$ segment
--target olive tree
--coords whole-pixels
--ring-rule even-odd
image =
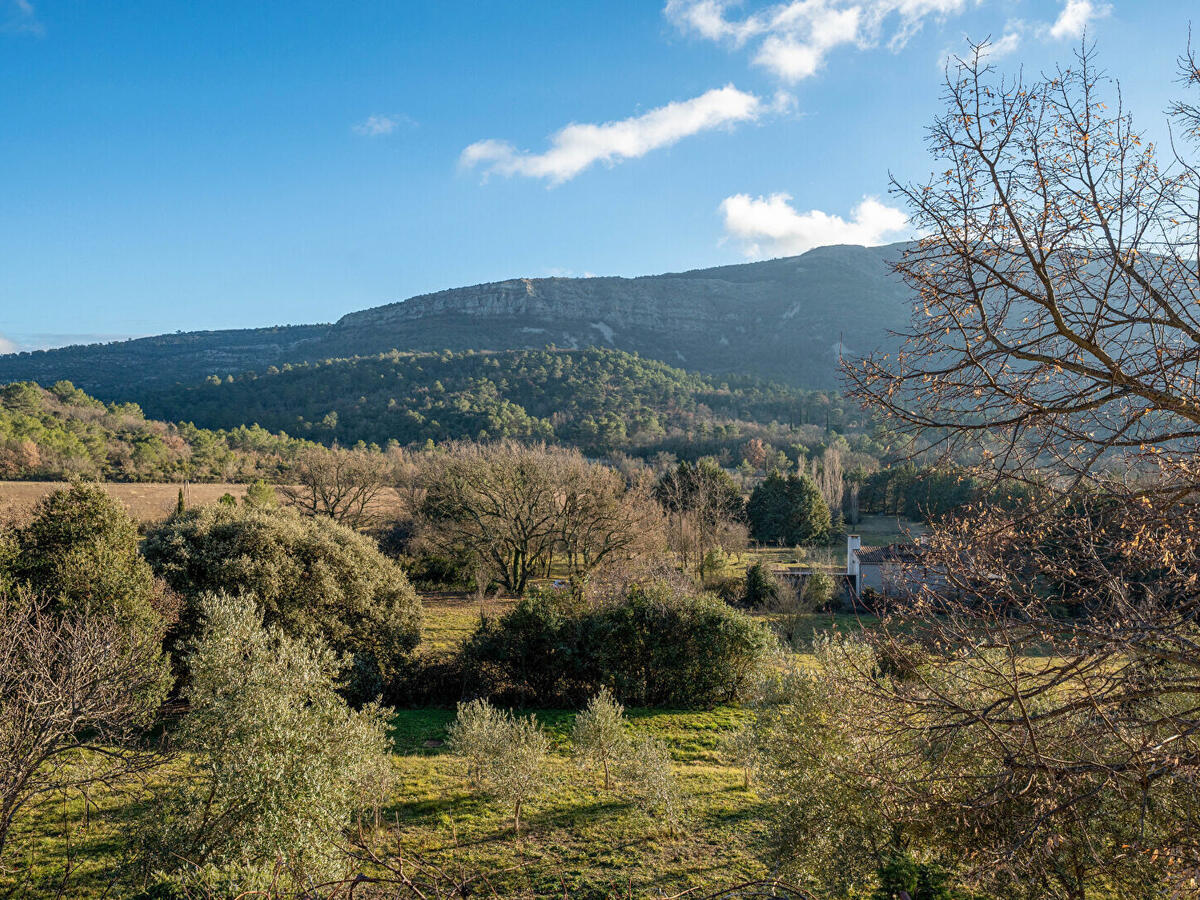
[[[598,694],[590,699],[585,709],[578,713],[573,723],[572,738],[574,752],[581,765],[600,767],[603,773],[603,786],[605,790],[611,789],[611,769],[618,764],[629,745],[623,706],[615,700],[608,688],[602,688]]]
[[[511,808],[515,833],[519,837],[522,812],[527,802],[545,789],[547,780],[546,767],[550,741],[533,716],[517,717],[510,712],[496,710],[485,699],[459,704],[457,718],[449,729],[451,748],[467,760],[469,776],[478,787],[487,790]]]
[[[676,778],[668,748],[660,739],[644,736],[634,740],[621,759],[621,780],[631,788],[635,804],[644,812],[663,822],[672,836],[678,834],[683,816],[683,796]]]
[[[547,756],[550,744],[548,738],[533,716],[519,717],[510,715],[499,733],[495,751],[485,768],[485,779],[496,796],[512,808],[515,834],[519,837],[522,812],[527,802],[545,790],[547,783]]]
[[[296,882],[342,876],[345,863],[336,848],[358,812],[375,805],[388,790],[392,768],[386,710],[372,704],[355,712],[336,691],[341,665],[331,649],[291,636],[276,626],[265,626],[253,598],[209,594],[198,603],[203,623],[198,637],[187,646],[189,678],[185,693],[189,708],[178,733],[179,746],[187,750],[184,769],[170,782],[148,820],[144,844],[148,865],[164,870],[202,871],[209,867],[263,873],[282,860],[285,874]]]
[[[458,703],[456,718],[448,728],[448,744],[451,751],[466,760],[469,781],[478,788],[483,785],[485,770],[496,753],[507,723],[506,716],[484,699],[477,699]]]

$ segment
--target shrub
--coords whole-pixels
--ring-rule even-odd
[[[621,701],[639,705],[704,705],[736,699],[764,661],[769,645],[768,632],[752,619],[710,595],[696,594],[662,581],[643,586],[633,585],[602,605],[591,607],[563,592],[539,592],[523,599],[495,624],[483,624],[464,649],[464,668],[477,672],[485,691],[524,703],[576,703],[606,686]]]
[[[188,602],[175,637],[176,644],[193,637],[200,623],[198,601],[205,593],[222,591],[255,596],[266,623],[296,637],[321,640],[335,652],[350,654],[354,661],[347,690],[357,700],[373,697],[381,686],[388,690],[402,673],[406,657],[420,639],[420,602],[400,568],[381,554],[371,540],[324,517],[303,517],[291,511],[211,506],[187,511],[149,534],[144,551],[153,568]]]
[[[190,709],[179,730],[180,745],[189,751],[185,775],[173,780],[148,820],[144,843],[147,866],[169,872],[178,868],[260,871],[282,859],[288,877],[295,881],[340,875],[340,863],[334,844],[357,812],[375,805],[391,768],[385,710],[372,704],[360,711],[350,710],[336,691],[339,662],[329,649],[289,636],[277,627],[265,627],[252,598],[209,595],[198,603],[203,625],[199,637],[188,646],[189,681],[186,693]]]
[[[911,900],[968,900],[970,895],[956,887],[952,875],[944,869],[934,864],[919,862],[908,853],[896,852],[879,867],[877,886],[870,896],[870,900],[902,900],[905,896]]]
[[[122,625],[147,632],[158,628],[162,619],[175,617],[170,597],[155,580],[153,572],[140,555],[137,525],[124,508],[98,485],[79,483],[50,493],[37,504],[32,520],[8,541],[13,581],[23,581],[51,601],[56,611],[81,611],[112,616]]]
[[[710,595],[687,593],[662,582],[630,588],[623,601],[600,610],[590,623],[585,644],[598,657],[593,667],[625,702],[638,705],[705,705],[736,700],[764,662],[769,646],[768,631],[751,618]]]
[[[629,745],[623,706],[613,698],[607,688],[603,688],[588,703],[587,707],[578,714],[573,722],[572,741],[577,761],[586,766],[601,767],[603,774],[603,788],[608,791],[611,787],[611,768],[619,762]]]

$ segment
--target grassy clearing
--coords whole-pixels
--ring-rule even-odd
[[[767,824],[759,798],[742,787],[742,772],[724,762],[719,749],[722,738],[738,727],[746,713],[729,707],[705,711],[630,710],[632,729],[661,737],[669,745],[689,807],[688,825],[674,838],[636,809],[619,789],[605,793],[596,774],[578,770],[568,755],[573,711],[539,711],[536,716],[551,735],[553,746],[549,788],[530,808],[527,833],[518,841],[513,834],[509,810],[469,790],[459,762],[438,745],[453,714],[447,711],[402,712],[397,715],[396,734],[401,773],[400,801],[387,810],[388,819],[396,824],[400,849],[410,857],[494,874],[490,880],[506,895],[519,896],[605,896],[632,889],[634,896],[656,896],[699,885],[723,884],[762,873]]]
[[[394,850],[396,834],[404,856],[472,872],[494,873],[491,881],[505,896],[561,896],[565,887],[570,897],[609,896],[617,892],[652,898],[699,885],[720,885],[763,873],[767,824],[761,800],[742,786],[742,772],[724,761],[720,748],[723,737],[739,727],[747,713],[737,708],[721,707],[711,710],[629,710],[632,730],[661,737],[669,746],[689,808],[684,832],[674,838],[633,806],[620,789],[605,793],[596,774],[579,770],[569,756],[569,735],[575,712],[563,710],[539,711],[536,715],[552,737],[548,790],[531,804],[520,842],[513,836],[509,810],[468,788],[459,760],[445,750],[446,727],[454,716],[450,710],[397,711],[393,728],[399,784],[384,818],[396,828],[378,839]],[[115,882],[117,897],[130,886],[127,854],[147,796],[143,790],[95,795],[87,807],[79,796],[45,806],[25,820],[16,838],[21,847],[19,866],[29,878],[24,897],[54,896],[66,875],[64,897],[99,897]],[[154,777],[169,778],[169,768]]]

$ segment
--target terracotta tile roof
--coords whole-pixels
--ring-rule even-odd
[[[917,545],[909,543],[894,543],[884,547],[861,547],[857,554],[860,565],[878,565],[888,562],[914,562],[919,559],[920,549]]]

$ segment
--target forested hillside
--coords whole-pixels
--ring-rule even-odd
[[[213,432],[187,424],[176,425],[147,419],[137,404],[103,404],[64,380],[47,390],[26,381],[0,386],[0,479],[61,479],[74,476],[95,477],[113,481],[204,480],[217,481],[272,477],[303,442],[268,432],[254,425]]]
[[[621,351],[591,349],[423,354],[394,353],[297,365],[223,379],[214,376],[201,384],[151,395],[146,400],[147,411],[158,417],[190,421],[209,428],[232,428],[249,423],[326,443],[410,444],[455,439],[485,440],[505,437],[575,445],[592,454],[674,452],[691,457],[735,449],[754,437],[781,449],[824,439],[826,428],[842,430],[863,425],[844,410],[838,396],[800,390],[747,377],[716,378],[692,373]]]

